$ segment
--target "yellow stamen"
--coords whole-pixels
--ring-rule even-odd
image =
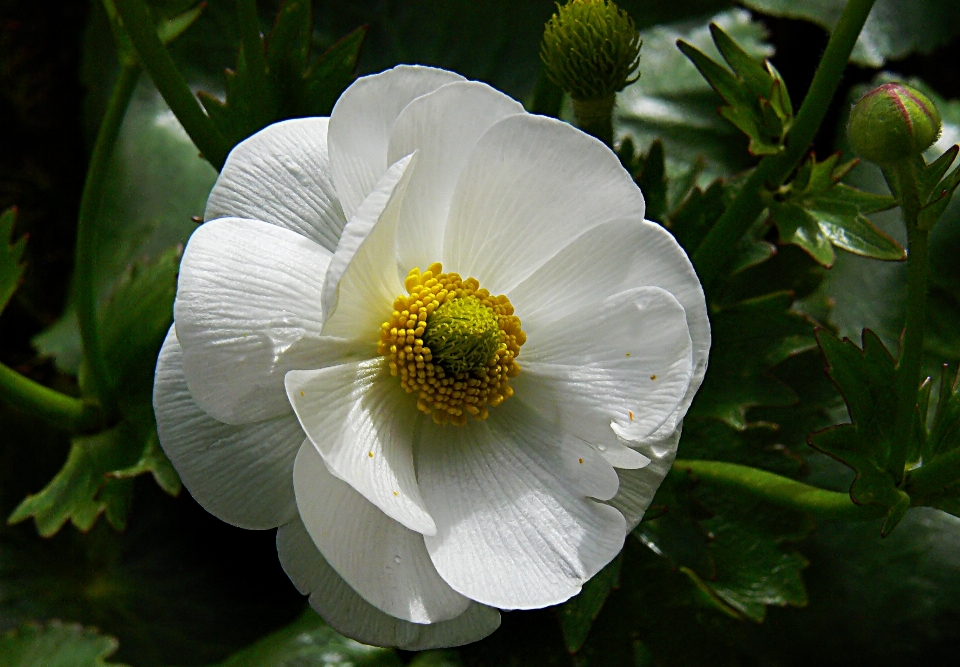
[[[435,263],[422,273],[415,267],[404,280],[408,294],[396,297],[390,319],[382,324],[378,352],[389,359],[391,374],[400,377],[401,385],[409,393],[416,393],[419,410],[431,415],[436,423],[466,424],[469,416],[482,420],[488,418],[488,407],[496,407],[514,394],[508,380],[519,375],[520,367],[516,360],[526,336],[508,298],[503,295],[493,296],[473,278],[462,279],[457,273],[443,273],[441,263]],[[444,345],[438,357],[424,341],[432,338]],[[496,341],[496,331],[489,328],[495,320],[500,339]],[[484,357],[489,351],[489,358],[484,360],[477,356],[478,349]],[[466,300],[455,306],[447,305],[459,299]],[[431,335],[427,332],[429,326],[436,326]],[[445,306],[444,310],[431,318],[436,311]],[[495,337],[488,346],[490,335]],[[458,349],[459,342],[465,349]]]

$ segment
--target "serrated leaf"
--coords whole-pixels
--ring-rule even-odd
[[[918,218],[918,225],[921,229],[930,230],[934,227],[948,206],[953,195],[960,183],[960,165],[954,171],[935,186],[931,196],[932,200],[921,208]]]
[[[858,163],[854,161],[838,165],[839,154],[835,154],[820,163],[812,156],[802,165],[793,181],[783,189],[788,193],[784,200],[771,206],[771,215],[778,227],[782,242],[795,244],[802,248],[824,267],[832,267],[836,257],[831,246],[835,246],[856,254],[882,260],[903,260],[906,256],[905,250],[898,243],[875,227],[864,215],[896,206],[892,197],[861,191],[838,182]]]
[[[560,624],[567,648],[572,654],[578,652],[585,642],[592,626],[611,592],[619,586],[622,556],[618,556],[585,584],[579,594],[559,607],[558,612]]]
[[[704,157],[699,184],[705,186],[716,178],[735,174],[752,166],[754,162],[744,150],[746,142],[740,132],[716,113],[723,101],[676,45],[679,38],[714,60],[721,58],[711,38],[709,24],[716,23],[754,57],[772,56],[773,47],[765,41],[766,31],[761,23],[753,21],[749,13],[739,9],[729,9],[708,17],[679,23],[655,25],[641,31],[645,66],[639,80],[618,94],[615,124],[618,136],[630,136],[638,146],[647,146],[657,139],[662,141],[666,150],[668,175],[672,181]],[[701,13],[713,8],[704,6]],[[652,7],[650,2],[641,7]]]
[[[102,340],[107,363],[114,385],[119,388],[125,401],[142,400],[151,394],[157,355],[173,319],[173,305],[176,293],[177,279],[182,249],[175,246],[151,262],[135,264],[120,278],[100,315]]]
[[[150,471],[164,489],[174,493],[179,491],[179,484],[173,481],[174,472],[165,457],[161,457],[156,449],[156,428],[150,404],[144,403],[129,411],[116,426],[95,435],[73,437],[66,462],[61,469],[41,491],[24,499],[10,516],[7,522],[14,524],[34,517],[38,533],[43,536],[54,535],[68,520],[80,531],[89,531],[102,513],[116,530],[125,529],[132,498],[132,476]]]
[[[308,610],[294,623],[262,639],[212,667],[285,667],[293,664],[299,667],[400,667],[401,662],[394,652],[390,650],[361,644],[340,635],[326,625],[314,611]]]
[[[117,640],[76,624],[64,624],[54,620],[44,625],[28,624],[0,636],[0,665],[8,667],[122,667],[119,663],[107,663],[106,659],[115,653],[118,647]]]
[[[691,416],[719,419],[738,429],[746,428],[746,411],[753,407],[790,405],[796,402],[796,393],[770,374],[770,369],[789,357],[814,347],[813,326],[806,318],[789,310],[794,297],[789,293],[775,293],[717,309],[711,319],[713,344],[710,364],[704,382],[689,412]]]
[[[16,221],[16,208],[9,208],[0,215],[0,313],[4,310],[10,299],[20,283],[25,267],[21,262],[26,243],[26,236],[11,244],[14,225]]]
[[[721,54],[733,70],[733,74],[694,46],[681,40],[677,47],[690,59],[705,78],[728,105],[720,109],[720,114],[750,138],[749,152],[755,155],[775,154],[781,150],[786,131],[792,120],[792,110],[789,106],[789,96],[785,90],[785,84],[773,68],[755,60],[716,24],[711,24],[710,30],[713,40]]]
[[[690,253],[696,248],[729,205],[729,194],[724,184],[720,181],[714,181],[705,191],[698,188],[693,188],[677,210],[671,212],[667,225],[680,244]]]
[[[922,202],[927,202],[946,173],[960,150],[960,146],[955,144],[945,151],[935,160],[923,168],[920,177],[919,197]]]
[[[919,448],[909,443],[894,443],[897,411],[896,380],[897,371],[894,360],[878,337],[868,329],[863,331],[863,349],[858,348],[849,338],[841,341],[831,333],[821,330],[816,336],[828,364],[828,373],[845,399],[851,423],[834,426],[811,435],[809,441],[813,447],[851,467],[857,475],[850,488],[851,498],[858,504],[871,504],[886,508],[889,514],[883,530],[886,535],[895,527],[910,506],[910,498],[897,486],[903,475],[902,462],[896,449],[919,452]]]
[[[273,28],[267,37],[264,54],[247,54],[241,47],[235,71],[227,73],[226,99],[222,101],[207,93],[201,93],[200,98],[211,118],[232,146],[266,126],[284,119],[308,116],[328,116],[339,94],[354,78],[359,53],[367,31],[365,26],[354,30],[311,63],[310,53],[313,30],[312,0],[285,0],[280,7]]]

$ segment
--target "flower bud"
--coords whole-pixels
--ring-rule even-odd
[[[550,80],[576,100],[597,100],[611,96],[637,79],[631,77],[639,65],[641,41],[632,19],[614,3],[608,0],[571,0],[565,5],[559,6],[556,14],[547,22],[541,47],[541,57]]]
[[[853,151],[866,160],[883,165],[903,160],[918,155],[935,142],[941,132],[941,116],[935,105],[927,96],[915,89],[898,83],[886,83],[865,94],[853,107],[848,124],[848,134]]]

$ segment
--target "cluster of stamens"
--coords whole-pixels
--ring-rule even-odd
[[[508,380],[521,372],[516,359],[526,336],[508,298],[503,295],[493,296],[473,278],[462,279],[457,273],[443,273],[441,263],[435,263],[422,273],[415,267],[404,281],[408,294],[396,297],[390,319],[382,324],[378,352],[388,358],[392,375],[399,376],[403,388],[409,393],[416,393],[418,408],[439,424],[465,425],[469,416],[482,420],[488,417],[488,407],[495,407],[514,394]],[[430,350],[431,339],[435,347],[444,349]]]

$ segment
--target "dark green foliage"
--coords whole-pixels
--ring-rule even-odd
[[[758,62],[716,24],[711,24],[710,28],[714,43],[733,72],[727,69],[687,42],[680,40],[678,46],[727,104],[720,109],[720,114],[750,138],[750,152],[755,155],[775,154],[781,150],[784,138],[792,122],[793,116],[792,104],[784,82],[777,71],[769,61]]]
[[[856,164],[856,160],[838,165],[840,154],[835,154],[818,163],[813,155],[803,164],[792,181],[781,188],[775,202],[771,204],[770,215],[779,228],[780,243],[792,243],[802,248],[822,266],[831,267],[835,260],[834,246],[859,255],[884,260],[903,260],[906,256],[904,249],[895,241],[875,227],[865,216],[895,206],[894,198],[861,191],[840,182]]]
[[[30,624],[8,632],[0,638],[0,663],[6,667],[108,667],[112,665],[123,667],[118,663],[104,661],[117,651],[118,643],[115,638],[98,634],[95,630],[87,629],[75,624],[65,625],[55,621],[44,626]]]
[[[118,282],[100,317],[109,370],[116,386],[122,389],[121,416],[117,424],[100,433],[75,437],[62,469],[41,491],[26,498],[10,516],[9,521],[15,523],[34,517],[40,535],[48,536],[57,532],[69,519],[79,530],[88,531],[102,513],[117,530],[125,528],[132,498],[134,476],[150,473],[166,492],[176,496],[181,487],[179,478],[159,446],[151,401],[155,359],[171,322],[181,249],[175,247],[150,264],[133,266]]]
[[[715,310],[712,319],[713,346],[709,368],[703,385],[689,411],[691,416],[719,419],[736,428],[746,428],[746,410],[760,406],[773,407],[793,404],[798,399],[793,391],[770,374],[768,370],[790,357],[814,347],[812,323],[802,316],[789,310],[793,300],[792,294],[783,292],[752,299]]]
[[[576,596],[558,608],[560,622],[567,648],[571,653],[575,653],[581,649],[586,640],[593,623],[597,617],[610,593],[619,586],[622,557],[617,557],[584,585],[582,591]]]
[[[893,436],[897,411],[896,386],[896,367],[893,359],[874,332],[864,330],[862,351],[850,340],[840,341],[830,332],[820,331],[817,338],[828,364],[828,373],[846,400],[851,423],[838,425],[810,436],[810,445],[856,470],[856,477],[850,489],[851,496],[856,503],[877,505],[888,510],[888,517],[883,529],[884,534],[889,534],[910,507],[910,497],[898,487],[903,477],[903,468],[897,468],[897,447],[905,447],[912,455],[906,460],[914,460],[918,452],[915,443],[895,443]]]
[[[294,665],[308,667],[400,667],[401,663],[393,651],[364,645],[343,637],[332,630],[312,610],[308,610],[294,623],[260,640],[212,667],[285,667]]]
[[[320,56],[311,60],[311,39],[313,32],[312,4],[310,0],[286,0],[281,7],[272,30],[267,38],[264,53],[250,54],[241,49],[235,71],[227,70],[226,102],[206,93],[199,93],[202,103],[219,130],[232,146],[270,124],[288,118],[329,115],[335,101],[354,78],[360,50],[366,35],[366,27],[360,27],[334,44]]]
[[[16,221],[16,209],[11,208],[0,214],[0,313],[4,309],[20,283],[25,267],[21,262],[26,244],[26,236],[11,244],[14,225]]]

